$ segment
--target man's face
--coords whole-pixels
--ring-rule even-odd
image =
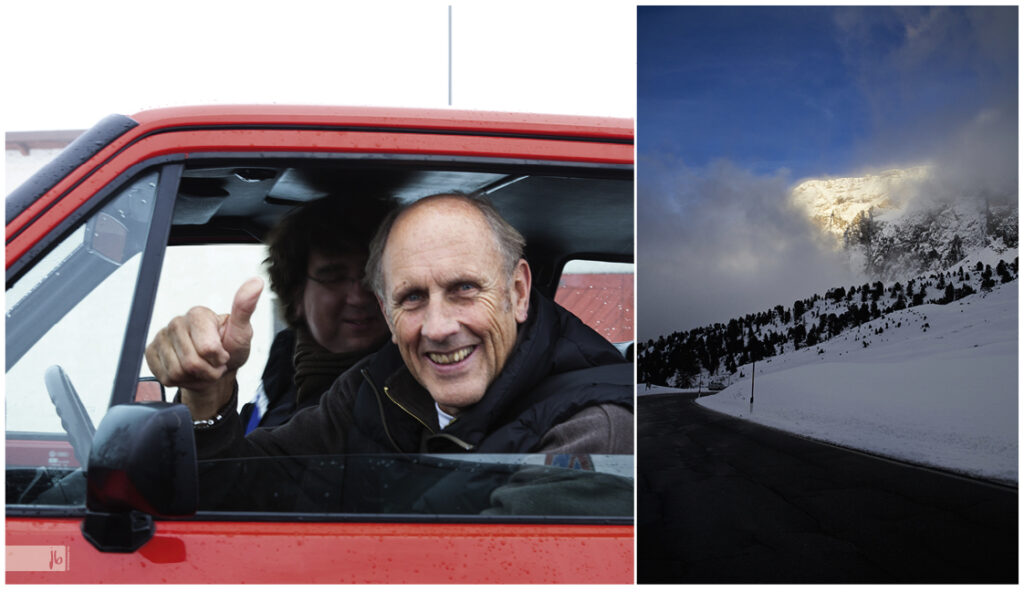
[[[392,228],[383,257],[384,292],[382,305],[388,313],[388,322],[405,363],[415,378],[447,413],[453,413],[480,400],[488,387],[501,371],[516,341],[517,323],[526,321],[530,287],[530,271],[525,261],[520,260],[511,279],[504,268],[492,231],[476,208],[458,200],[440,199],[412,209],[403,214]]]
[[[372,294],[362,286],[363,268],[366,262],[366,254],[328,255],[313,249],[310,254],[302,297],[297,308],[299,316],[304,318],[314,338],[321,346],[334,353],[342,353],[363,350],[378,344],[385,339],[388,333],[388,328]]]

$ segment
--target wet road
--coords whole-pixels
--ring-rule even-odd
[[[1018,517],[1017,490],[896,463],[813,442],[708,410],[677,394],[638,397],[638,583],[1017,583]]]

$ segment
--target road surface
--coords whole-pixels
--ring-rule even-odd
[[[648,395],[638,398],[638,583],[1016,583],[1018,579],[1018,521],[1017,488],[998,486],[885,460],[818,443],[712,411],[692,402],[693,395]]]

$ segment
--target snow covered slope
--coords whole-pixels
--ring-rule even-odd
[[[814,347],[790,351],[756,363],[753,414],[750,410],[750,364],[741,368],[728,388],[697,402],[712,409],[813,438],[912,462],[1015,484],[1018,479],[1018,342],[1018,280],[1013,281],[945,305],[929,304],[892,312],[859,327],[850,329]]]

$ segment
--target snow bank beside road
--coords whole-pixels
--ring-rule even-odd
[[[1018,482],[1018,406],[1017,281],[987,293],[976,294],[948,305],[929,305],[898,311],[811,348],[788,353],[757,363],[753,415],[750,411],[750,364],[740,369],[747,375],[717,394],[697,399],[699,404],[718,411],[813,438],[908,461],[991,479]],[[874,334],[872,329],[885,328],[882,334]]]

